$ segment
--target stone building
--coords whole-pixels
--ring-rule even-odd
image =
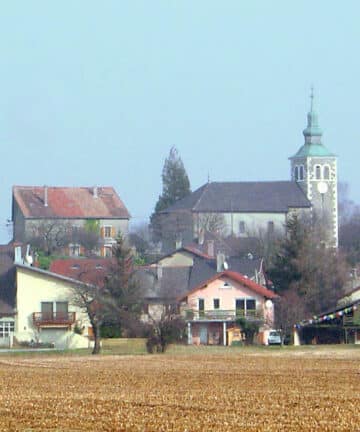
[[[322,132],[318,123],[318,117],[314,107],[312,91],[310,109],[307,116],[307,126],[304,131],[305,142],[294,156],[290,157],[291,167],[291,179],[286,181],[252,182],[209,182],[163,211],[160,216],[163,238],[163,252],[172,251],[177,244],[185,245],[200,237],[203,230],[218,230],[222,236],[247,237],[268,236],[276,233],[283,235],[287,219],[291,214],[306,215],[314,222],[319,221],[323,231],[323,237],[327,246],[338,246],[337,182],[337,157],[322,144]]]

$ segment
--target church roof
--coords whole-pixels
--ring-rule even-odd
[[[295,155],[290,158],[291,159],[295,158],[312,157],[333,157],[336,155],[332,153],[321,143],[317,144],[314,143],[310,144],[305,143],[298,151]]]
[[[165,213],[187,210],[194,212],[216,212],[229,213],[233,212],[244,213],[266,212],[271,213],[285,213],[291,208],[308,208],[312,205],[296,182],[288,181],[270,181],[268,182],[212,182],[204,185],[189,195],[163,211]]]

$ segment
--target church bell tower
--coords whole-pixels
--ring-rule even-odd
[[[338,247],[338,220],[337,185],[337,157],[326,148],[322,143],[322,131],[319,126],[318,121],[318,116],[314,107],[314,92],[311,88],[310,105],[310,109],[307,115],[307,126],[303,132],[305,140],[303,145],[294,156],[290,157],[291,165],[291,180],[297,182],[302,189],[312,205],[312,217],[313,221],[319,222],[324,232],[326,245]]]

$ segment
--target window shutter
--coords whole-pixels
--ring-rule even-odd
[[[104,238],[105,236],[105,228],[102,226],[100,229],[100,234],[101,238]]]
[[[114,238],[116,237],[116,231],[115,227],[111,227],[111,237]]]

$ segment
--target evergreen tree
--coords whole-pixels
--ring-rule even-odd
[[[162,172],[162,182],[163,186],[162,193],[159,197],[155,206],[155,210],[150,219],[154,240],[161,240],[161,224],[158,216],[160,212],[186,196],[191,192],[189,179],[186,172],[182,161],[176,148],[172,146],[168,158],[166,158]]]

